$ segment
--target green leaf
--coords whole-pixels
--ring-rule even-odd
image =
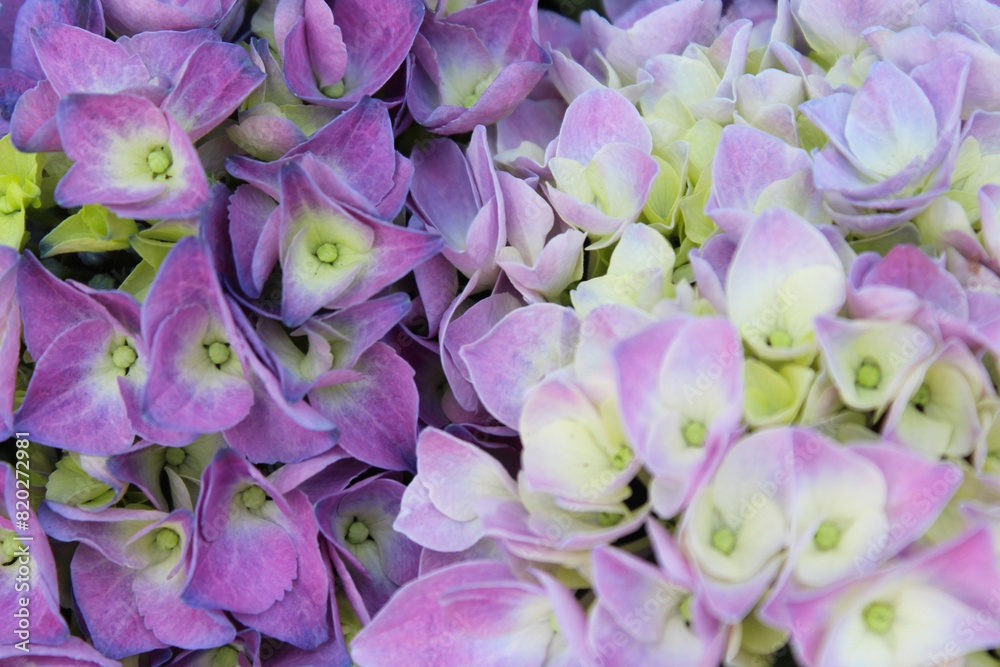
[[[157,271],[174,244],[163,241],[145,238],[139,234],[130,238],[133,249],[147,262]]]
[[[142,302],[147,294],[156,275],[156,269],[153,265],[146,261],[141,261],[123,282],[119,287],[120,290],[134,296],[138,301]]]
[[[134,220],[120,218],[115,214],[100,205],[86,205],[77,213],[67,218],[40,241],[39,248],[43,257],[74,252],[102,252],[129,248],[129,237],[139,231]]]
[[[750,358],[745,363],[745,379],[746,387],[745,416],[747,423],[754,427],[760,427],[791,423],[805,399],[815,377],[815,372],[806,367],[793,364],[787,364],[777,371],[766,364]]]
[[[42,190],[39,184],[44,155],[21,153],[12,146],[9,135],[5,135],[0,141],[0,244],[11,247],[19,251],[28,238],[25,229],[25,209],[29,207],[40,207]]]
[[[697,185],[703,171],[710,165],[721,137],[722,127],[710,119],[700,119],[686,135],[686,140],[690,143],[689,162],[689,177],[692,183]]]
[[[173,244],[186,236],[193,236],[198,234],[198,225],[196,221],[188,220],[162,220],[151,227],[141,231],[137,234],[144,240],[162,241]]]
[[[704,212],[710,190],[696,188],[694,193],[682,199],[680,203],[679,208],[683,218],[684,234],[686,238],[699,246],[707,240],[716,230],[717,226]]]
[[[653,157],[661,167],[643,211],[647,219],[652,223],[662,224],[668,230],[673,228],[683,186],[680,174],[665,159],[655,156]]]
[[[46,500],[73,506],[80,506],[86,504],[91,504],[111,493],[107,500],[113,497],[113,492],[109,486],[89,476],[81,467],[78,460],[78,454],[70,452],[56,463],[56,469],[50,474],[46,487]]]

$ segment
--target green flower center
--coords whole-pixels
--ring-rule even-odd
[[[349,543],[357,545],[364,542],[369,538],[370,532],[366,525],[359,520],[355,519],[348,529],[346,537]]]
[[[112,354],[112,361],[117,368],[124,370],[128,370],[137,359],[137,355],[134,349],[128,345],[124,344],[115,349]]]
[[[0,214],[5,215],[24,209],[29,205],[39,206],[37,199],[41,192],[39,187],[30,181],[23,183],[17,175],[9,174],[8,176],[0,178]]]
[[[879,634],[886,634],[892,627],[894,620],[894,609],[890,604],[883,602],[873,602],[863,609],[862,616],[866,627],[872,632]]]
[[[496,77],[493,75],[481,80],[475,87],[473,91],[463,99],[462,106],[469,108],[473,107],[479,100],[488,87],[490,86]]]
[[[242,502],[248,509],[255,510],[260,509],[265,502],[267,497],[265,491],[256,484],[244,490],[241,495]]]
[[[6,530],[0,530],[0,565],[5,565],[12,561],[20,548],[21,542],[17,535],[14,531]]]
[[[346,88],[344,81],[342,79],[341,81],[321,87],[320,90],[326,97],[334,99],[340,98],[344,95]]]
[[[339,252],[336,244],[324,243],[316,249],[316,256],[322,263],[332,264],[339,258]]]
[[[182,464],[186,457],[186,453],[183,448],[177,447],[168,447],[165,452],[166,462],[169,465],[174,466],[178,466]]]
[[[157,533],[155,539],[156,545],[163,550],[171,550],[179,544],[180,539],[178,534],[174,531],[168,528],[162,528]]]
[[[627,446],[622,446],[616,451],[611,460],[611,464],[613,469],[620,472],[625,470],[633,460],[634,456],[632,450]]]
[[[152,150],[148,155],[146,159],[147,165],[149,169],[155,177],[164,175],[172,165],[172,156],[169,149],[165,145]]]
[[[869,360],[865,360],[857,370],[856,379],[856,384],[862,388],[871,389],[876,389],[882,380],[880,367],[876,362]]]
[[[690,625],[692,616],[691,615],[691,610],[693,602],[693,595],[687,595],[680,604],[678,608],[679,615],[686,624]]]
[[[15,192],[13,193],[9,191],[15,188],[19,189],[18,185],[15,183],[13,187],[9,186],[2,196],[0,196],[0,215],[6,215],[12,213],[21,209],[20,199]]]
[[[217,341],[208,346],[208,354],[209,358],[214,365],[220,366],[228,361],[231,355],[230,347],[229,344]]]
[[[693,447],[699,447],[703,445],[707,435],[707,430],[704,424],[700,422],[691,422],[683,429],[683,437],[688,446]]]
[[[714,531],[711,537],[711,543],[713,548],[727,556],[733,552],[736,546],[737,539],[735,533],[728,527],[723,527]]]
[[[216,650],[212,663],[213,667],[236,667],[238,664],[239,651],[231,645],[225,645]]]
[[[841,536],[841,530],[831,522],[825,521],[821,523],[816,532],[813,539],[815,546],[821,551],[828,551],[837,547]]]
[[[607,527],[613,526],[621,521],[622,515],[617,513],[609,512],[602,512],[598,514],[598,522],[600,526]]]
[[[791,347],[793,341],[790,335],[786,332],[778,329],[770,334],[767,340],[769,346],[773,348],[786,348]]]
[[[923,383],[911,399],[910,403],[918,410],[922,413],[931,400],[931,395],[930,390],[926,383]]]

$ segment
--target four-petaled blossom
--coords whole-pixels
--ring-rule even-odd
[[[876,63],[856,94],[840,92],[802,104],[800,110],[828,136],[829,144],[815,155],[814,177],[816,186],[824,190],[830,213],[836,221],[851,231],[871,235],[890,229],[911,219],[946,190],[956,161],[962,102],[970,61],[967,55],[958,53],[948,55],[914,68],[907,75],[889,61]],[[904,105],[895,102],[900,99],[910,100]]]
[[[421,24],[425,9],[420,0],[390,0],[374,3],[363,0],[281,0],[274,5],[274,45],[281,59],[285,83],[292,94],[312,103],[346,110],[364,96],[371,95],[378,91],[403,63]]]
[[[414,42],[413,51],[415,66],[407,98],[409,108],[418,123],[439,134],[455,134],[470,131],[476,126],[492,124],[511,113],[543,75],[552,60],[535,40],[532,15],[535,9],[531,0],[489,0],[434,21],[425,21]]]
[[[74,164],[58,184],[55,196],[60,205],[67,207],[98,203],[123,216],[137,218],[183,218],[195,215],[208,199],[208,183],[198,155],[190,140],[171,115],[160,110],[146,99],[129,95],[94,95],[70,95],[60,103],[57,115],[59,131],[64,149]]]
[[[546,183],[546,193],[555,211],[568,223],[600,239],[616,240],[626,225],[636,221],[648,198],[659,170],[656,160],[651,156],[652,136],[635,107],[616,91],[594,90],[581,95],[568,108],[558,136],[547,148],[547,167],[552,173],[552,183]]]

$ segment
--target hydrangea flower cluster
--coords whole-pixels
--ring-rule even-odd
[[[609,0],[573,19],[528,0],[15,0],[0,7],[0,433],[5,442],[0,470],[0,663],[14,667],[306,666],[729,667],[1000,667],[1000,4],[984,0]]]

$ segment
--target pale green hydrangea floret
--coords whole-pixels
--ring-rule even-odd
[[[3,187],[3,191],[0,195],[0,214],[9,214],[23,209],[28,205],[37,205],[37,201],[42,190],[33,182],[20,183],[15,175],[4,179],[0,183]]]
[[[887,634],[892,627],[895,615],[892,605],[884,602],[874,602],[865,607],[862,613],[862,617],[868,630],[874,633],[882,635]]]
[[[9,134],[0,138],[0,245],[6,245],[20,251],[27,239],[25,228],[25,210],[30,207],[38,207],[42,206],[41,195],[42,168],[46,159],[44,154],[28,154],[17,151],[12,145]]]
[[[660,301],[674,296],[675,290],[672,280],[676,254],[669,241],[659,232],[651,226],[642,224],[628,226],[612,252],[606,274],[579,283],[570,293],[570,300],[575,310],[581,315],[586,315],[603,304],[623,304],[649,310]],[[613,215],[614,204],[610,198],[604,207],[604,212]],[[588,201],[582,189],[576,196],[581,201]],[[602,186],[592,191],[607,194],[607,189]]]
[[[264,504],[267,497],[265,491],[256,484],[244,490],[241,495],[241,499],[243,503],[248,509],[255,510],[260,509]]]
[[[81,465],[79,454],[70,453],[56,462],[56,469],[51,472],[45,486],[46,500],[72,506],[99,506],[111,501],[115,495],[115,491],[108,485],[90,476]]]
[[[347,531],[347,540],[352,544],[360,544],[368,540],[370,533],[368,527],[362,522],[356,519],[350,524],[350,525]]]
[[[75,214],[66,218],[39,241],[39,249],[44,257],[77,252],[104,252],[129,248],[131,244],[131,237],[140,232],[136,223],[133,219],[120,217],[102,206],[94,204],[84,206]],[[115,289],[119,283],[114,282],[100,289]],[[105,274],[107,281],[114,280]]]

